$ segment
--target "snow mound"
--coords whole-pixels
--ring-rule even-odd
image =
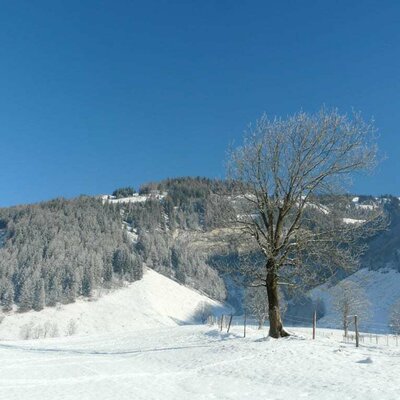
[[[197,321],[210,309],[215,314],[228,312],[223,305],[194,290],[188,288],[152,270],[147,269],[142,280],[133,283],[126,287],[111,292],[96,299],[79,299],[75,303],[54,307],[49,307],[39,312],[15,313],[5,316],[0,326],[0,340],[11,340],[89,334],[140,330],[164,326],[173,326],[193,323]]]

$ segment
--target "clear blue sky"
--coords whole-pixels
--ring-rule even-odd
[[[120,186],[134,185],[171,176],[196,175],[223,178],[226,149],[231,141],[239,142],[245,127],[264,111],[271,115],[286,115],[301,109],[311,112],[323,105],[338,107],[340,111],[360,110],[366,118],[374,116],[380,135],[380,148],[387,158],[373,176],[357,181],[353,192],[400,194],[400,2],[396,1],[79,1],[19,1],[5,0],[0,6],[0,206],[34,202],[60,196],[107,193]]]

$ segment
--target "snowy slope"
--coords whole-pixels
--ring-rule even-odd
[[[116,290],[95,300],[80,299],[74,303],[57,307],[50,307],[38,312],[16,313],[6,316],[0,325],[0,340],[14,340],[22,338],[31,338],[47,336],[63,336],[73,334],[93,334],[97,333],[129,331],[164,326],[174,326],[178,324],[193,323],[204,305],[209,305],[216,314],[225,310],[221,304],[162,275],[152,270],[147,269],[142,280],[132,283],[127,287]]]
[[[355,282],[365,289],[368,298],[371,304],[370,313],[371,311],[371,317],[369,321],[363,323],[363,329],[370,332],[387,332],[388,328],[389,312],[392,304],[400,298],[400,273],[394,270],[390,269],[375,271],[366,269],[362,269],[345,279],[350,280]],[[326,327],[340,327],[340,318],[335,312],[332,307],[332,292],[334,288],[326,285],[322,285],[312,291],[311,296],[315,299],[320,298],[324,301],[326,308],[326,315],[318,321],[318,325]]]
[[[320,329],[316,341],[310,340],[310,331],[297,330],[305,336],[278,340],[262,340],[267,331],[248,330],[247,338],[242,338],[242,329],[234,326],[231,334],[220,334],[217,330],[199,326],[181,326],[140,331],[117,335],[112,334],[27,341],[0,343],[0,398],[10,400],[111,400],[142,400],[275,399],[335,400],[340,399],[365,400],[394,400],[399,398],[400,348],[395,346],[364,344],[358,349],[352,344],[341,343],[334,339],[320,336]]]

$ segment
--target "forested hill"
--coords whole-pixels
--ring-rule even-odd
[[[221,259],[228,265],[235,251],[228,239],[232,231],[226,227],[227,216],[234,214],[235,193],[227,182],[202,178],[187,177],[167,180],[143,185],[137,194],[132,188],[121,188],[114,191],[113,195],[97,197],[80,197],[72,200],[58,199],[38,204],[0,209],[0,299],[3,310],[17,309],[23,311],[72,302],[79,296],[90,296],[100,287],[112,288],[141,278],[144,264],[163,274],[219,300],[224,300],[227,295],[225,281],[215,269],[215,259]],[[350,224],[362,219],[363,213],[374,207],[385,207],[391,222],[388,230],[381,232],[369,241],[370,248],[361,264],[375,269],[389,266],[400,270],[400,211],[399,200],[395,197],[347,196],[343,221]],[[323,214],[329,211],[321,197],[316,208],[314,203],[312,209]]]
[[[0,249],[0,296],[3,309],[9,310],[15,301],[21,312],[31,309],[40,310],[46,305],[52,306],[59,302],[65,303],[74,301],[77,296],[89,296],[97,286],[110,286],[121,280],[133,281],[142,278],[142,261],[140,255],[135,252],[125,232],[121,229],[122,218],[118,208],[89,197],[81,197],[73,200],[57,199],[39,204],[0,209],[0,224],[3,234],[3,243]]]
[[[46,306],[72,302],[79,296],[91,296],[96,289],[103,287],[112,288],[141,278],[144,264],[188,286],[195,288],[216,299],[223,300],[226,296],[225,284],[215,270],[208,265],[206,253],[189,249],[188,243],[176,232],[180,230],[201,232],[212,227],[217,219],[212,216],[213,207],[208,203],[211,193],[221,191],[224,184],[201,178],[187,178],[167,181],[158,184],[147,184],[141,190],[141,201],[133,203],[123,201],[117,203],[92,197],[83,196],[72,200],[58,199],[33,205],[21,206],[0,209],[0,303],[5,312],[17,306],[18,311],[39,310]],[[132,189],[115,191],[115,199],[133,194]],[[156,196],[154,192],[168,191],[167,196]]]

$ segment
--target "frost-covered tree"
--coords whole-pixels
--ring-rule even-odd
[[[45,288],[44,281],[45,280],[41,279],[37,281],[35,288],[32,307],[35,311],[39,311],[43,309],[45,306]]]
[[[400,300],[399,298],[392,306],[389,315],[389,326],[391,330],[394,334],[399,335],[400,333]]]
[[[0,208],[0,218],[2,229],[2,245],[0,249],[0,298],[2,306],[5,310],[11,309],[14,300],[20,311],[26,311],[32,308],[39,310],[45,305],[54,306],[59,302],[64,303],[72,302],[80,295],[89,296],[95,288],[105,285],[109,287],[120,279],[137,280],[142,276],[142,263],[134,247],[121,227],[122,223],[121,209],[119,205],[103,204],[101,200],[88,197],[81,197],[72,200],[58,199],[33,205],[7,208]],[[113,255],[116,249],[126,249],[128,262],[121,271],[113,271]]]
[[[376,150],[373,126],[363,121],[358,113],[352,116],[341,115],[336,111],[323,110],[313,115],[301,112],[285,119],[262,117],[246,134],[243,145],[232,151],[229,158],[229,176],[235,189],[234,196],[236,211],[232,226],[241,233],[240,244],[242,248],[248,247],[250,252],[258,250],[265,258],[262,266],[247,264],[240,272],[252,286],[264,286],[269,305],[270,336],[277,338],[288,335],[282,323],[278,288],[280,284],[295,285],[318,278],[323,281],[339,268],[354,268],[364,248],[362,239],[370,235],[381,224],[380,209],[368,214],[362,222],[355,224],[346,224],[338,211],[341,206],[339,197],[329,195],[342,192],[353,174],[374,166]],[[323,198],[328,201],[327,205],[320,204]]]
[[[365,291],[359,284],[349,280],[343,280],[334,287],[332,291],[333,300],[332,303],[334,309],[338,314],[346,337],[347,337],[349,328],[354,320],[353,318],[355,314],[359,317],[360,325],[368,321],[370,317],[370,310],[371,304],[369,301]]]
[[[122,198],[131,196],[135,193],[135,189],[132,187],[122,187],[124,188],[119,188],[113,191],[112,195],[116,197],[117,198]]]
[[[2,307],[4,311],[10,311],[14,302],[14,289],[12,283],[8,281],[7,281],[3,283],[4,285],[1,289],[1,297],[0,295],[1,303]]]
[[[33,305],[33,302],[34,288],[31,280],[26,280],[22,287],[20,291],[19,300],[19,311],[22,312],[27,311],[31,309]]]

